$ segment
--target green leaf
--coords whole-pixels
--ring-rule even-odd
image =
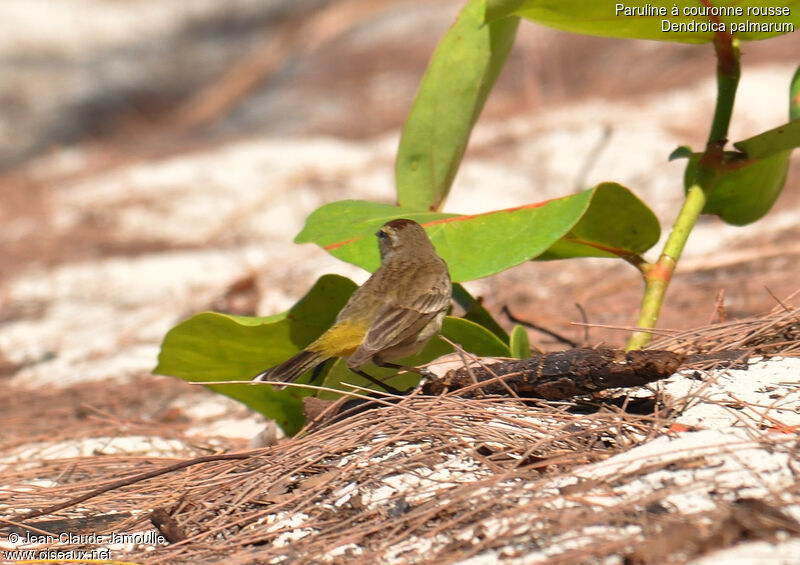
[[[589,196],[588,205],[566,234],[549,246],[545,252],[536,257],[541,260],[563,259],[578,257],[623,257],[633,254],[637,255],[645,252],[657,242],[660,236],[660,226],[654,213],[640,200],[626,188],[616,183],[602,183],[594,188],[583,192]]]
[[[800,117],[768,131],[742,141],[734,143],[734,146],[746,154],[748,158],[755,159],[759,159],[772,156],[785,151],[800,147]]]
[[[460,318],[448,317],[444,321],[441,333],[451,341],[461,346],[466,352],[481,356],[495,356],[504,357],[510,355],[509,347],[488,329],[472,321]],[[452,351],[451,346],[444,341],[433,338],[421,354],[434,359]]]
[[[489,330],[472,321],[448,316],[444,321],[441,333],[451,341],[459,345],[468,353],[479,356],[509,357],[511,352],[508,346]],[[377,388],[364,378],[348,370],[344,361],[338,360],[324,380],[324,386],[344,390],[352,390],[341,383],[353,384],[367,388]],[[400,390],[405,390],[418,384],[421,377],[415,373],[406,373],[398,374],[397,370],[367,365],[362,369],[372,376],[385,381],[390,385]],[[420,366],[446,354],[453,352],[453,348],[443,340],[433,337],[421,352],[413,356],[393,362],[408,366]],[[336,394],[323,392],[318,395],[322,398],[335,398]]]
[[[757,221],[769,211],[784,187],[789,166],[790,151],[784,151],[765,158],[751,161],[744,161],[735,168],[721,173],[710,194],[702,213],[717,215],[728,224],[740,226]],[[700,154],[694,154],[686,168],[684,180],[686,189],[693,183]],[[731,152],[725,152],[731,163],[735,163],[742,155]]]
[[[525,359],[531,357],[531,350],[528,333],[524,327],[520,325],[515,325],[511,334],[510,344],[511,356],[518,359]]]
[[[644,39],[698,43],[707,43],[713,41],[713,30],[694,29],[685,26],[708,26],[710,18],[706,15],[695,15],[697,10],[704,10],[704,3],[697,0],[678,0],[666,3],[649,0],[628,0],[622,3],[608,0],[487,0],[485,22],[493,22],[509,16],[518,16],[540,24],[570,32],[609,37]],[[792,32],[800,23],[800,0],[782,0],[767,2],[760,0],[715,0],[712,5],[717,8],[742,8],[742,16],[720,15],[717,21],[725,26],[720,31],[733,32],[734,38],[741,40],[757,40]],[[762,10],[766,7],[788,10],[788,15],[767,16],[753,15],[753,9]],[[666,8],[666,16],[652,10]],[[646,11],[625,12],[625,9],[637,9]],[[678,16],[672,14],[673,5],[678,11]]]
[[[337,275],[322,276],[308,293],[286,313],[264,318],[253,318],[208,312],[197,315],[171,329],[165,337],[154,373],[174,376],[190,382],[230,381],[248,380],[263,370],[282,362],[301,350],[333,324],[336,316],[357,287],[353,282]],[[251,384],[207,385],[210,389],[235,399],[270,418],[275,419],[288,434],[295,434],[304,424],[302,398],[317,392],[292,386],[276,392],[271,385]],[[508,346],[489,330],[469,320],[449,317],[443,323],[442,334],[477,355],[508,357],[510,353]],[[366,386],[371,384],[347,369],[345,362],[339,359],[326,368],[323,384],[346,390],[342,382]],[[421,365],[452,351],[452,346],[435,336],[419,354],[398,361],[409,366]],[[417,384],[420,376],[415,373],[396,375],[397,371],[368,365],[365,370],[379,378],[392,377],[390,383],[404,390]],[[321,397],[337,397],[332,393],[323,393]]]
[[[509,336],[484,307],[480,301],[472,296],[463,285],[457,283],[453,285],[453,300],[465,310],[464,319],[470,320],[480,325],[494,333],[501,341],[508,342]]]
[[[525,5],[525,0],[487,0],[486,5],[484,19],[485,23],[493,22],[506,17],[512,16],[520,10]]]
[[[418,211],[441,210],[454,179],[473,127],[480,113],[512,46],[518,24],[516,17],[483,26],[484,0],[471,0],[461,12],[457,20],[440,42],[423,78],[415,101],[404,127],[396,162],[397,202],[402,207]]]
[[[248,380],[260,372],[289,358],[323,333],[331,324],[356,287],[349,279],[335,275],[327,275],[320,278],[308,293],[285,314],[263,318],[250,318],[209,312],[197,315],[171,329],[165,337],[154,373],[173,376],[192,382]],[[268,385],[208,385],[212,389],[242,402],[251,408],[277,421],[287,433],[294,434],[303,424],[302,397],[313,393],[292,386],[278,392]]]
[[[379,256],[375,239],[372,234],[387,220],[406,217],[423,224],[439,255],[447,262],[452,280],[458,282],[489,276],[533,258],[554,259],[585,256],[614,257],[643,253],[658,241],[660,230],[657,219],[650,209],[627,189],[616,183],[603,183],[591,189],[558,199],[475,215],[461,215],[412,211],[402,208],[356,201],[340,201],[324,205],[309,216],[306,225],[295,241],[316,243],[338,258],[372,271],[379,266]]]
[[[343,200],[324,205],[316,210],[307,218],[305,226],[295,239],[295,243],[316,243],[334,256],[345,261],[359,266],[371,272],[375,271],[381,263],[375,234],[383,224],[394,219],[405,218],[414,220],[421,224],[456,216],[452,214],[420,211],[379,203],[351,200]]]
[[[734,144],[742,153],[726,152],[724,157],[725,169],[720,172],[716,171],[710,186],[710,195],[702,213],[718,215],[725,222],[734,225],[745,225],[758,220],[770,210],[785,186],[792,150],[800,145],[800,68],[793,77],[790,89],[790,122]],[[702,154],[692,154],[685,173],[684,183],[687,191],[696,178],[698,163]]]
[[[683,158],[689,158],[693,153],[692,149],[688,146],[680,146],[673,151],[668,157],[668,161],[671,161]]]

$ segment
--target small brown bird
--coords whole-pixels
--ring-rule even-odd
[[[347,357],[347,368],[392,392],[397,392],[360,369],[368,363],[386,367],[407,368],[389,361],[418,353],[440,329],[450,302],[452,287],[446,263],[437,254],[424,229],[416,222],[406,219],[397,219],[384,224],[378,232],[381,265],[365,283],[355,291],[330,328],[301,352],[288,360],[256,376],[253,380],[293,382],[306,372],[334,357]]]

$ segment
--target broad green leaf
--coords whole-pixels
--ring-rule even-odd
[[[282,362],[301,350],[329,327],[357,286],[348,279],[335,275],[322,276],[308,293],[286,313],[264,318],[253,318],[208,312],[196,315],[173,328],[165,336],[155,373],[173,376],[192,382],[248,380],[263,370]],[[232,384],[228,385],[208,385],[210,389],[235,399],[270,418],[275,419],[288,434],[296,433],[304,423],[302,398],[317,393],[293,386],[277,392],[267,384]],[[469,320],[449,317],[443,322],[442,334],[472,354],[509,357],[509,347],[489,330]],[[347,369],[343,359],[324,366],[320,383],[346,390],[342,382],[364,385],[371,384]],[[452,351],[452,346],[435,336],[418,355],[398,361],[409,366],[421,365]],[[392,377],[389,383],[402,390],[418,384],[419,376],[414,373],[397,375],[397,371],[368,365],[365,370],[379,378]],[[310,372],[298,382],[308,382]],[[331,392],[319,396],[336,397]]]
[[[509,341],[509,336],[484,307],[480,301],[472,296],[463,285],[457,283],[453,285],[453,300],[464,309],[465,313],[463,318],[474,322],[489,330],[505,343]]]
[[[736,168],[722,173],[711,191],[703,213],[717,215],[725,222],[732,225],[744,225],[757,221],[769,211],[784,187],[789,166],[790,151],[784,151],[765,158],[744,162]],[[700,154],[694,154],[686,168],[684,180],[686,189],[694,182]],[[740,156],[739,154],[729,152],[725,154],[732,158]]]
[[[748,158],[755,159],[760,159],[765,157],[769,157],[800,146],[800,118],[791,121],[778,127],[745,140],[734,143],[734,146],[746,154]]]
[[[327,275],[320,278],[311,290],[286,314],[264,318],[250,318],[209,312],[196,315],[171,329],[165,337],[154,373],[173,376],[192,382],[248,380],[260,372],[291,357],[327,329],[356,287],[349,279],[335,275]],[[302,397],[312,393],[295,387],[275,392],[270,385],[208,385],[212,389],[242,402],[251,408],[277,421],[287,433],[295,433],[303,424]]]
[[[494,22],[510,16],[518,16],[540,24],[570,32],[609,37],[697,43],[713,42],[714,30],[710,27],[709,16],[702,14],[708,4],[695,0],[676,0],[672,2],[654,2],[650,0],[628,0],[621,2],[606,0],[487,0],[485,22]],[[781,0],[766,2],[762,0],[714,0],[713,7],[724,10],[713,23],[719,31],[732,32],[734,38],[741,40],[757,40],[792,32],[800,25],[800,0]],[[779,15],[766,15],[764,10],[780,10]],[[725,15],[740,9],[742,15]]]
[[[457,20],[440,42],[423,78],[413,106],[405,123],[396,161],[397,202],[399,206],[419,211],[440,211],[448,194],[475,123],[506,59],[513,43],[518,23],[517,17],[483,25],[484,0],[471,0],[459,15]]]
[[[562,259],[578,257],[622,257],[632,254],[642,254],[657,242],[660,236],[660,226],[654,213],[640,200],[627,189],[617,183],[603,183],[592,189],[583,192],[591,197],[587,207],[568,232],[545,251],[536,257],[541,260]]]
[[[421,224],[456,216],[452,214],[417,210],[373,202],[353,200],[341,200],[324,205],[313,212],[306,220],[305,226],[295,238],[295,243],[316,243],[338,258],[337,249],[345,247],[353,251],[352,246],[357,246],[360,256],[358,261],[345,260],[363,267],[371,272],[377,269],[380,262],[375,234],[384,223],[400,218],[412,219]]]
[[[528,333],[524,327],[520,325],[515,325],[511,334],[510,344],[511,356],[518,359],[525,359],[531,357],[531,350]]]
[[[510,352],[508,346],[489,330],[474,322],[462,318],[448,317],[444,321],[441,333],[451,341],[459,345],[468,353],[481,356],[497,356],[502,357],[509,356]],[[451,346],[442,340],[433,338],[428,344],[421,354],[431,359],[435,359],[452,351]]]
[[[339,201],[322,206],[310,215],[303,230],[296,238],[295,242],[315,242],[340,259],[373,271],[379,266],[379,255],[373,233],[387,220],[406,217],[423,224],[439,255],[447,262],[452,280],[458,282],[489,276],[533,258],[554,259],[585,256],[612,257],[643,253],[658,241],[660,230],[657,219],[650,209],[627,189],[615,183],[602,183],[594,188],[562,198],[474,215],[439,214],[428,212],[412,212],[401,208],[355,201]]]
[[[800,67],[798,67],[792,79],[790,89],[790,119],[795,120],[800,118]]]
[[[487,329],[471,321],[461,318],[447,317],[444,321],[441,333],[451,341],[459,345],[468,353],[480,356],[509,357],[511,353],[509,347]],[[325,386],[342,390],[351,390],[345,383],[371,388],[377,388],[373,384],[348,369],[345,362],[340,360],[336,362],[324,380]],[[368,374],[379,379],[400,390],[405,390],[418,384],[421,377],[415,373],[406,373],[398,374],[397,370],[366,365],[363,369]],[[413,356],[394,362],[408,366],[419,366],[452,352],[453,348],[446,342],[434,336],[421,352]],[[320,398],[332,398],[336,396],[331,393],[321,393]]]
[[[295,243],[315,243],[339,259],[359,266],[371,272],[375,271],[381,263],[375,234],[384,223],[399,218],[412,219],[423,225],[438,220],[459,216],[454,214],[420,211],[384,204],[352,200],[343,200],[324,205],[313,212],[307,219],[304,228],[295,238]]]

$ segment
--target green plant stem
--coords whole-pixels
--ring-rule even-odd
[[[707,200],[706,192],[697,184],[690,188],[659,260],[648,269],[644,270],[645,290],[637,327],[642,328],[653,328],[656,324],[670,280],[690,234]],[[646,331],[636,331],[631,337],[627,345],[626,350],[640,349],[650,341],[653,333]]]
[[[717,34],[714,44],[718,62],[717,69],[717,79],[718,91],[715,111],[706,148],[698,164],[696,177],[688,192],[658,261],[653,265],[640,267],[645,281],[645,291],[637,327],[642,329],[633,333],[625,349],[630,350],[643,348],[652,339],[652,332],[646,331],[656,325],[668,286],[689,236],[705,206],[711,192],[724,168],[724,147],[727,141],[727,134],[740,75],[738,43],[728,34]]]
[[[716,34],[714,43],[717,60],[717,84],[718,90],[717,103],[709,136],[708,143],[720,143],[724,144],[727,140],[727,135],[740,76],[740,53],[738,41],[727,34]]]

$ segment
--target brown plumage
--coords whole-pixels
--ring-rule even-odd
[[[253,380],[266,381],[293,382],[302,375],[332,357],[347,357],[347,367],[373,381],[360,369],[368,363],[391,366],[389,361],[418,353],[441,328],[451,297],[451,283],[446,264],[438,255],[422,227],[410,219],[397,219],[384,224],[378,232],[381,265],[365,283],[355,291],[330,328],[304,350],[288,360],[256,376]]]

